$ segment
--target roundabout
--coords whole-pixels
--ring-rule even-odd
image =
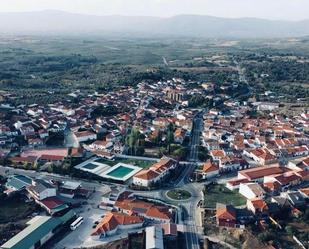
[[[174,201],[185,201],[189,200],[192,196],[190,192],[186,190],[182,189],[172,189],[174,190],[170,190],[166,192],[166,196],[170,199]]]

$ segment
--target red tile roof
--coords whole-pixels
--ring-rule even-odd
[[[276,174],[280,174],[291,170],[288,169],[283,167],[280,167],[277,165],[273,166],[265,166],[249,169],[240,171],[237,173],[249,180],[252,180],[264,177],[264,176],[268,176]]]
[[[263,185],[266,190],[275,191],[280,189],[282,185],[278,182],[276,181],[272,181],[274,182],[267,182],[263,184]]]
[[[95,135],[95,133],[91,131],[83,131],[79,132],[75,132],[74,134],[77,138],[90,136]]]
[[[93,236],[95,235],[99,235],[106,232],[114,230],[120,225],[126,225],[139,224],[144,222],[143,218],[138,216],[133,216],[122,213],[112,212],[108,212],[96,227],[93,231],[91,235]]]
[[[216,213],[216,215],[217,219],[232,220],[236,220],[237,216],[236,218],[236,213],[235,209],[229,206],[225,206],[227,207],[223,207],[217,208]]]
[[[143,170],[137,173],[134,177],[135,177],[145,180],[151,180],[156,178],[157,176],[158,178],[159,173],[156,172],[151,170],[145,169],[147,170]]]
[[[276,158],[275,156],[271,154],[268,150],[259,148],[255,149],[254,149],[249,152],[254,155],[255,155],[255,156],[265,160],[265,161],[270,160],[275,160]]]
[[[39,158],[42,160],[55,161],[60,161],[64,160],[65,157],[64,156],[52,155],[43,155]]]
[[[252,204],[255,210],[258,210],[264,212],[262,211],[267,211],[268,209],[267,203],[264,200],[260,199],[252,199],[254,200],[250,200],[250,201]]]
[[[309,197],[309,187],[301,189],[299,191],[308,197]]]
[[[169,212],[169,208],[165,206],[156,205],[152,203],[134,199],[125,199],[120,201],[118,200],[116,201],[115,206],[123,210],[131,211],[138,214],[141,213],[145,214],[150,217],[170,220],[171,218],[171,213]]]
[[[219,170],[219,167],[210,161],[207,161],[203,166],[203,172],[206,173],[217,171]]]
[[[288,175],[286,174],[281,174],[277,176],[273,177],[282,185],[287,185],[294,181],[300,181],[301,179],[301,177],[297,176],[297,175],[293,173]]]
[[[65,203],[61,200],[55,197],[51,197],[47,198],[41,201],[41,203],[49,209],[53,209],[64,204]]]
[[[232,186],[236,186],[241,184],[239,183],[247,183],[250,181],[247,179],[232,179],[230,180],[226,183]]]
[[[25,162],[32,163],[36,161],[37,157],[34,157],[30,156],[28,157],[14,157],[10,158],[10,161],[18,163],[19,162]]]
[[[160,161],[152,165],[149,169],[145,169],[137,173],[134,177],[135,177],[146,180],[150,180],[154,179],[160,175],[161,173],[166,171],[167,170],[175,164],[175,162],[173,159],[169,158],[162,158]]]
[[[213,150],[209,153],[213,156],[216,157],[224,157],[225,156],[225,152],[222,150]]]

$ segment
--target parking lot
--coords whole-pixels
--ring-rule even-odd
[[[100,221],[101,217],[107,212],[98,208],[102,198],[102,195],[109,191],[109,187],[102,185],[102,187],[96,189],[96,192],[92,194],[88,200],[87,199],[87,204],[82,205],[80,208],[76,209],[76,213],[84,218],[84,222],[75,230],[70,232],[67,236],[57,243],[54,248],[58,249],[71,248],[78,248],[82,246],[94,246],[99,245],[104,243],[99,241],[99,242],[92,240],[90,235],[94,225],[95,221]]]

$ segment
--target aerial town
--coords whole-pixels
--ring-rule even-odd
[[[309,0],[47,0],[0,0],[0,249],[309,249]]]
[[[288,119],[279,113],[280,105],[275,102],[242,101],[227,94],[237,90],[243,82],[221,88],[218,94],[213,83],[187,81],[179,77],[151,84],[144,81],[139,83],[136,88],[128,87],[106,94],[86,94],[78,90],[70,93],[63,101],[45,105],[36,104],[13,106],[8,103],[17,96],[12,92],[2,92],[0,131],[1,177],[2,198],[7,204],[6,210],[11,209],[6,215],[0,214],[0,220],[6,222],[1,228],[0,249],[49,248],[73,248],[105,246],[101,248],[201,248],[207,245],[216,248],[254,241],[263,248],[277,248],[269,242],[275,236],[281,236],[281,229],[294,238],[286,243],[308,246],[306,227],[308,221],[309,139],[308,135],[309,113],[303,112]],[[193,107],[189,100],[202,95],[207,97],[207,107],[200,108]],[[301,229],[295,235],[295,221]]]

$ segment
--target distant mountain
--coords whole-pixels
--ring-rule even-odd
[[[59,11],[48,11],[13,13],[0,13],[0,33],[19,34],[44,34],[48,33],[61,34],[100,33],[104,32],[127,33],[137,33],[145,35],[195,36],[217,38],[257,38],[280,37],[302,36],[309,35],[309,20],[299,21],[295,22],[291,21],[272,21],[263,19],[251,18],[223,18],[207,16],[191,15],[181,15],[169,18],[149,17],[113,16],[99,16],[76,14]]]

